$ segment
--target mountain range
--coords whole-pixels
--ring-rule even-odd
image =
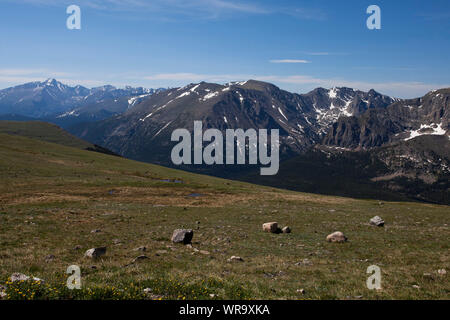
[[[250,80],[245,82],[236,82],[223,85],[208,83],[191,84],[181,88],[171,89],[154,95],[120,115],[98,122],[71,128],[71,131],[80,137],[99,144],[133,159],[169,165],[170,151],[174,144],[170,142],[171,132],[177,128],[185,128],[192,131],[194,120],[201,120],[206,128],[216,128],[222,131],[233,128],[250,129],[279,129],[280,135],[281,155],[286,158],[296,155],[321,142],[323,135],[328,132],[330,126],[343,115],[358,115],[369,109],[385,108],[396,100],[373,91],[367,92],[357,91],[349,88],[317,89],[307,94],[303,95],[288,92],[268,83]]]
[[[34,117],[58,124],[76,136],[128,158],[173,167],[170,158],[171,150],[176,143],[170,141],[171,133],[178,128],[185,128],[193,132],[193,121],[203,121],[203,129],[216,128],[223,132],[227,129],[279,129],[282,164],[278,176],[260,177],[253,166],[182,166],[181,169],[301,191],[348,196],[398,200],[411,199],[449,204],[450,176],[449,113],[450,89],[435,90],[420,98],[407,100],[390,97],[372,90],[366,92],[344,87],[327,89],[319,88],[303,95],[284,91],[272,84],[253,80],[223,84],[201,82],[180,88],[160,89],[127,88],[119,89],[109,86],[90,89],[65,86],[52,79],[44,83],[34,83],[16,87],[20,92],[28,88],[24,97],[10,88],[0,91],[0,107],[2,94],[18,108],[7,109],[8,113]],[[59,108],[52,100],[41,100],[32,112],[23,107],[33,101],[29,96],[33,88],[41,88],[39,97],[47,96],[46,92],[61,89]]]
[[[0,113],[4,118],[6,114],[34,118],[47,119],[60,124],[88,121],[97,121],[125,111],[128,108],[132,106],[141,99],[164,89],[153,89],[126,87],[122,89],[109,85],[102,86],[89,89],[79,85],[72,87],[62,83],[54,79],[49,79],[42,82],[38,81],[0,90]]]

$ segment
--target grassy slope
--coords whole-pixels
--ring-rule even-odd
[[[449,207],[416,203],[380,203],[376,201],[321,196],[284,191],[187,173],[22,137],[0,134],[0,284],[16,271],[46,279],[47,283],[63,283],[66,269],[71,264],[81,265],[84,287],[109,287],[129,288],[132,284],[142,289],[149,286],[157,293],[168,298],[208,298],[211,292],[220,298],[256,298],[275,299],[332,298],[343,299],[361,295],[365,298],[449,298],[450,289],[448,277],[435,273],[440,268],[450,269],[449,250]],[[195,228],[193,247],[211,252],[205,255],[183,246],[173,245],[170,241],[171,232],[178,227]],[[382,267],[383,291],[377,292],[369,291],[365,285],[367,277],[366,270],[372,263]],[[290,235],[265,234],[261,230],[262,223],[275,220],[294,229]],[[102,260],[92,261],[83,258],[84,250],[97,246],[108,246],[107,254]],[[350,238],[348,243],[340,245],[325,243],[326,235],[338,229]],[[384,229],[368,226],[368,219],[378,214],[388,222]],[[146,254],[150,259],[127,266],[139,254]],[[227,259],[233,255],[241,256],[245,262],[228,263]],[[185,183],[167,183],[161,179],[181,179]],[[312,265],[295,266],[304,259],[309,259]],[[149,249],[144,253],[132,250],[144,245]],[[55,254],[54,261],[45,262],[45,256]],[[307,290],[304,296],[295,291],[301,288]],[[190,197],[191,193],[200,193],[202,197]],[[100,233],[90,233],[94,229],[102,229]],[[432,273],[431,277],[424,277],[423,273]],[[114,244],[114,239],[119,239],[121,244]],[[73,250],[79,244],[83,250]],[[416,283],[421,289],[412,288]]]
[[[54,124],[38,121],[30,121],[26,122],[16,121],[0,121],[0,133],[6,134],[23,136],[32,138],[76,148],[84,149],[95,146],[70,134]]]

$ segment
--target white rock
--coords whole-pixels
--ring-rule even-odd
[[[278,231],[278,223],[276,222],[270,222],[268,223],[264,223],[263,226],[263,230],[264,232],[275,233]]]
[[[329,242],[338,243],[342,243],[347,241],[347,238],[342,232],[338,231],[327,236],[326,240]]]
[[[11,282],[22,281],[27,281],[31,280],[36,281],[43,282],[43,280],[35,277],[31,277],[21,273],[16,273],[12,274],[10,278],[11,278]]]
[[[229,259],[228,260],[229,262],[236,261],[241,262],[245,261],[240,257],[238,256],[233,256]]]
[[[377,216],[376,216],[372,218],[369,223],[372,225],[382,227],[384,226],[385,222],[381,217]]]
[[[85,256],[89,258],[98,258],[106,254],[107,247],[100,247],[98,248],[94,248],[90,249],[85,252]]]

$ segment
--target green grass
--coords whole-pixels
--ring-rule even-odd
[[[48,142],[60,144],[66,146],[82,149],[93,147],[93,145],[72,135],[54,124],[38,121],[0,121],[0,133],[14,135],[25,136],[23,137],[33,138]]]
[[[361,296],[365,299],[450,299],[449,277],[437,274],[438,269],[450,270],[449,253],[449,207],[417,203],[363,200],[298,193],[193,174],[17,136],[0,134],[0,284],[5,284],[12,273],[18,272],[44,279],[45,283],[6,284],[8,297],[12,299],[322,299],[351,299]],[[182,227],[194,229],[193,247],[210,253],[203,254],[186,246],[171,244],[170,239],[173,230]],[[71,291],[63,287],[67,277],[66,270],[71,264],[81,267],[83,290]],[[377,292],[366,289],[366,268],[374,264],[381,268],[383,289]],[[292,234],[266,234],[261,231],[262,222],[278,221],[281,226],[290,225]],[[85,250],[99,246],[107,246],[107,254],[99,260],[90,260],[83,257]],[[325,241],[326,235],[337,230],[344,232],[350,240],[344,244],[330,244]],[[386,221],[386,228],[370,227],[367,221],[378,214]],[[149,258],[131,265],[132,260],[143,253]],[[244,262],[227,262],[232,255],[243,257]],[[164,179],[180,179],[183,183],[164,183]],[[138,252],[133,249],[143,246],[147,247],[147,252]],[[49,254],[55,255],[55,260],[45,261]],[[144,294],[143,288],[152,288],[151,294]],[[307,258],[310,264],[295,265]],[[297,289],[305,289],[305,295],[297,294]],[[200,193],[202,197],[188,197],[193,193]],[[94,229],[101,229],[100,233],[90,233]]]

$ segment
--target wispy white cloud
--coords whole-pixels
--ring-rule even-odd
[[[278,63],[276,64],[283,63],[281,64],[288,63],[288,64],[295,63],[293,64],[298,63],[306,64],[311,62],[307,60],[295,59],[278,59],[280,60],[274,59],[276,60],[270,60],[270,63]]]
[[[318,51],[313,51],[315,52],[308,51],[304,51],[303,54],[313,56],[341,56],[348,55],[348,53],[340,52],[336,52]]]

